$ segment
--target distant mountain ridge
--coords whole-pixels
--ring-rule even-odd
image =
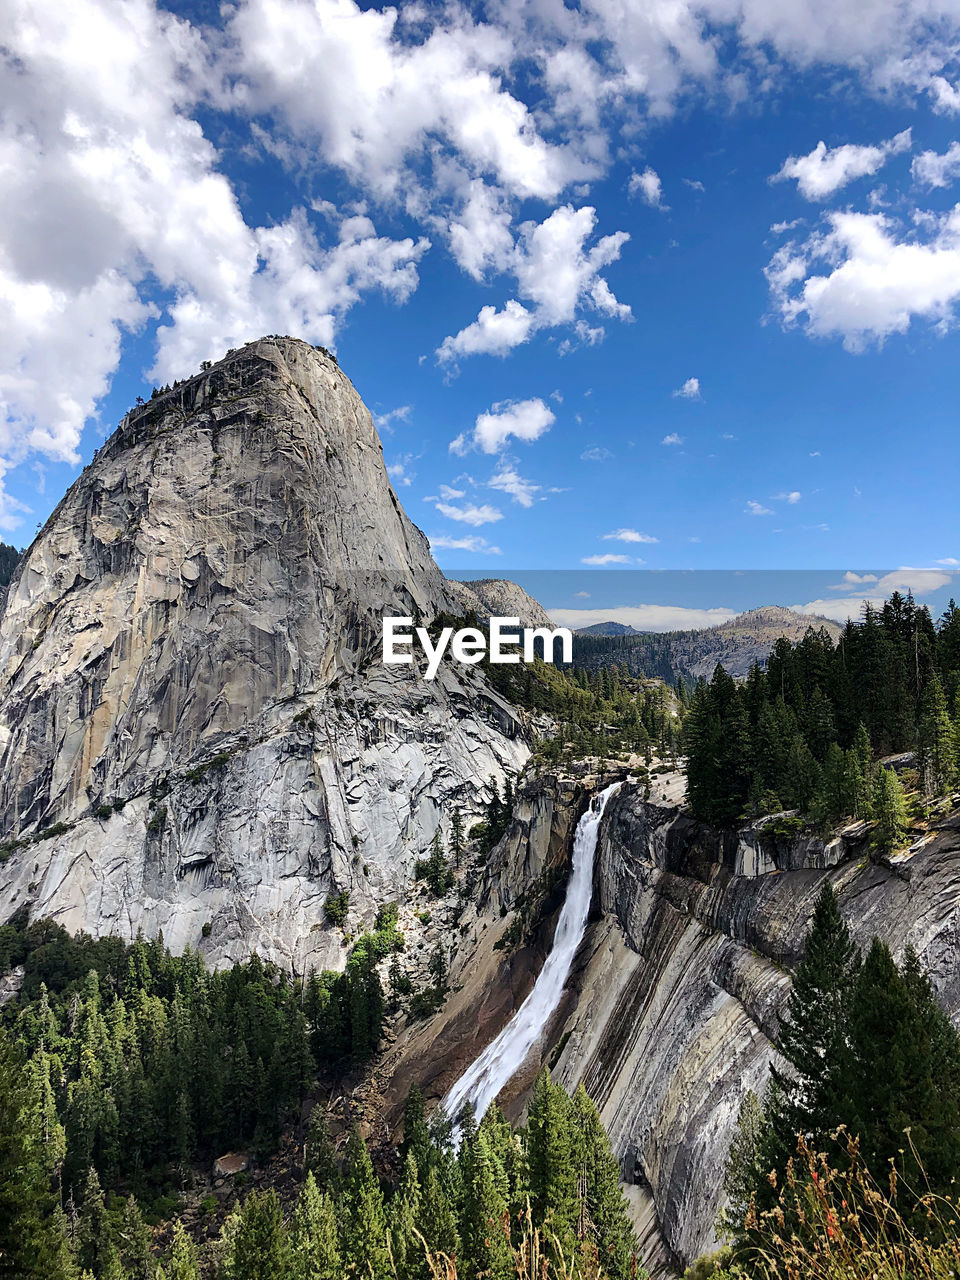
[[[802,614],[782,606],[770,605],[747,611],[724,623],[705,629],[657,633],[639,632],[614,622],[596,624],[575,633],[574,656],[576,664],[592,669],[615,663],[624,670],[673,682],[679,675],[690,678],[709,677],[719,662],[735,677],[744,677],[755,661],[764,662],[778,639],[784,637],[793,644],[802,639],[808,629],[825,629],[835,641],[843,629],[835,622],[822,616]]]

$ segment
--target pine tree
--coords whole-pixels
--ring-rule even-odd
[[[422,1186],[422,1195],[420,1215],[420,1230],[430,1254],[441,1254],[451,1259],[457,1257],[460,1251],[460,1240],[456,1218],[448,1195],[442,1183],[436,1164],[431,1164]]]
[[[292,1232],[293,1280],[339,1280],[343,1273],[339,1246],[335,1211],[329,1194],[320,1190],[312,1172],[308,1172],[297,1203]]]
[[[877,771],[874,783],[872,808],[875,821],[874,842],[879,851],[888,852],[903,844],[908,821],[905,797],[899,778],[894,769],[880,767]]]
[[[516,1274],[510,1244],[510,1222],[508,1205],[497,1182],[493,1157],[484,1134],[476,1131],[462,1148],[461,1166],[464,1179],[464,1198],[461,1222],[461,1229],[466,1280],[506,1280]]]
[[[931,797],[943,794],[952,788],[957,776],[954,748],[954,734],[942,686],[937,675],[933,674],[928,681],[921,701],[918,725],[918,765],[924,792]]]
[[[538,1077],[532,1090],[527,1130],[527,1156],[529,1168],[531,1202],[536,1223],[547,1226],[560,1239],[572,1233],[578,1217],[576,1166],[573,1153],[573,1135],[570,1121],[571,1103],[565,1092],[551,1082],[549,1071],[545,1069]]]
[[[720,1222],[738,1234],[742,1227],[756,1191],[770,1170],[763,1166],[761,1155],[766,1135],[767,1112],[761,1099],[751,1090],[746,1091],[738,1113],[736,1132],[732,1140],[724,1174],[723,1188],[727,1203]]]
[[[388,1280],[391,1273],[387,1248],[387,1227],[382,1195],[367,1149],[359,1130],[355,1128],[351,1135],[347,1153],[347,1176],[344,1190],[341,1245],[345,1274],[367,1277],[371,1280]]]
[[[339,1188],[340,1172],[335,1149],[331,1140],[323,1106],[318,1103],[311,1111],[305,1145],[305,1168],[308,1174],[313,1176],[319,1189],[335,1194]]]
[[[455,806],[452,813],[450,837],[450,849],[454,859],[456,867],[460,869],[465,846],[465,837],[462,810],[459,806]]]
[[[790,1065],[789,1072],[772,1071],[779,1090],[780,1109],[770,1118],[780,1147],[781,1169],[794,1151],[798,1132],[823,1135],[843,1120],[841,1076],[845,1060],[844,1035],[848,1019],[852,988],[858,967],[858,954],[840,912],[831,884],[826,881],[817,900],[810,929],[806,937],[803,958],[796,971],[787,1007],[787,1019],[780,1022],[779,1049]]]
[[[200,1274],[197,1262],[196,1248],[181,1223],[178,1219],[174,1224],[174,1235],[172,1255],[166,1271],[167,1280],[200,1280]],[[259,1278],[259,1273],[248,1273],[252,1276],[256,1274]],[[264,1280],[269,1273],[264,1272]]]
[[[252,1192],[244,1202],[234,1241],[230,1276],[232,1280],[289,1280],[292,1268],[290,1242],[283,1220],[279,1200],[273,1190],[266,1192]]]
[[[144,1221],[135,1198],[131,1194],[126,1202],[119,1234],[119,1246],[121,1259],[129,1280],[154,1280],[155,1266],[151,1252],[152,1234]]]
[[[425,1254],[418,1236],[421,1197],[417,1162],[411,1151],[405,1158],[401,1180],[389,1204],[388,1221],[391,1254],[396,1270],[398,1280],[416,1280],[424,1270]]]
[[[105,1267],[114,1251],[104,1197],[96,1170],[91,1166],[85,1180],[76,1233],[77,1251],[77,1261],[79,1266],[98,1275]]]
[[[0,1031],[0,1279],[5,1280],[60,1280],[64,1275],[62,1242],[57,1232],[43,1152],[43,1138],[35,1123],[39,1107],[17,1052],[4,1033]]]
[[[574,1132],[573,1153],[579,1168],[579,1210],[578,1235],[593,1242],[605,1276],[611,1280],[632,1280],[636,1272],[639,1247],[621,1188],[621,1171],[594,1104],[581,1082],[572,1099],[572,1120]]]

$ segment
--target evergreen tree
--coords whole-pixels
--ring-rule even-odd
[[[455,806],[452,813],[450,839],[450,848],[456,867],[460,869],[465,848],[465,835],[462,811],[459,806]]]
[[[928,681],[921,701],[918,725],[918,765],[924,790],[928,796],[939,796],[952,788],[957,776],[953,727],[948,712],[946,699],[939,678],[934,673]]]
[[[82,1200],[79,1213],[76,1232],[76,1244],[77,1262],[82,1269],[91,1271],[95,1276],[100,1276],[115,1252],[104,1197],[96,1170],[91,1166],[84,1182]]]
[[[515,1274],[510,1238],[509,1210],[496,1176],[495,1163],[484,1133],[476,1131],[462,1148],[461,1168],[463,1173],[464,1193],[461,1226],[465,1280],[507,1280]]]
[[[119,1242],[120,1257],[129,1280],[154,1280],[155,1266],[152,1255],[152,1233],[145,1223],[135,1198],[131,1194],[126,1202],[119,1234]]]
[[[244,1202],[234,1240],[230,1276],[231,1280],[289,1280],[292,1270],[292,1259],[289,1239],[283,1220],[279,1200],[273,1190],[266,1192],[252,1192]]]
[[[790,1066],[786,1073],[773,1068],[773,1077],[778,1087],[778,1108],[770,1117],[779,1152],[771,1152],[781,1170],[795,1150],[798,1132],[824,1135],[843,1120],[842,1100],[845,1059],[844,1037],[849,1015],[851,993],[859,961],[830,882],[825,883],[817,900],[810,929],[805,940],[803,959],[797,969],[787,1007],[787,1018],[780,1024],[779,1047]]]
[[[531,1202],[536,1222],[546,1225],[564,1244],[564,1237],[572,1235],[578,1216],[576,1161],[574,1157],[570,1099],[562,1089],[552,1083],[547,1069],[538,1076],[532,1091],[527,1130],[527,1153]]]
[[[431,1163],[422,1186],[420,1225],[421,1233],[431,1254],[441,1254],[452,1259],[460,1254],[460,1240],[456,1218],[450,1200],[435,1164]]]
[[[174,1235],[172,1255],[166,1270],[167,1280],[200,1280],[200,1272],[198,1267],[196,1250],[192,1241],[186,1232],[181,1222],[177,1220],[174,1225]],[[247,1272],[249,1276],[262,1274],[255,1272]],[[272,1274],[266,1271],[262,1273],[265,1278]]]
[[[40,1109],[17,1052],[4,1033],[0,1032],[0,1279],[5,1280],[59,1280],[64,1277],[63,1252],[53,1216],[53,1202],[49,1191],[42,1133],[37,1128],[36,1119]]]
[[[620,1184],[621,1172],[594,1104],[581,1082],[572,1099],[572,1119],[574,1132],[573,1155],[579,1167],[579,1212],[578,1235],[592,1241],[605,1276],[610,1280],[633,1280],[637,1266],[638,1244]]]
[[[387,1244],[387,1226],[382,1194],[365,1143],[356,1127],[351,1135],[347,1153],[347,1176],[344,1190],[341,1245],[345,1274],[368,1277],[372,1280],[390,1280],[390,1265]]]
[[[391,1255],[397,1274],[397,1280],[416,1280],[424,1270],[425,1256],[423,1248],[418,1237],[421,1196],[417,1163],[413,1153],[408,1151],[404,1164],[400,1182],[390,1202],[388,1216]]]
[[[335,1149],[331,1140],[323,1106],[318,1102],[311,1111],[305,1145],[305,1167],[308,1177],[312,1175],[319,1189],[335,1194],[339,1187],[340,1173]]]
[[[872,809],[875,822],[874,843],[879,850],[888,852],[903,844],[908,822],[905,797],[898,775],[894,769],[881,767],[876,772],[873,792]]]
[[[320,1190],[312,1172],[308,1171],[295,1211],[292,1234],[293,1280],[339,1280],[343,1275],[335,1212],[330,1194]]]

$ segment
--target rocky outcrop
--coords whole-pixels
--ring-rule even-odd
[[[744,869],[742,838],[717,834],[674,809],[647,804],[629,784],[609,806],[598,852],[595,891],[596,919],[581,949],[574,1012],[554,1034],[567,1037],[555,1068],[557,1077],[571,1088],[581,1079],[598,1104],[628,1182],[637,1184],[636,1211],[649,1224],[654,1214],[660,1232],[648,1231],[649,1262],[687,1261],[715,1245],[714,1224],[720,1206],[723,1170],[741,1101],[747,1089],[763,1091],[774,1056],[779,1016],[823,880],[831,879],[855,939],[863,948],[878,934],[898,953],[912,943],[929,969],[940,998],[953,1017],[960,1012],[960,820],[954,820],[912,854],[884,867],[869,860],[855,830],[833,845],[809,838],[763,854],[770,861]],[[843,860],[831,865],[840,845]]]
[[[457,800],[468,818],[479,810],[488,780],[521,767],[528,755],[520,720],[472,668],[446,664],[431,683],[414,667],[383,667],[379,659],[382,615],[461,613],[470,589],[446,581],[388,483],[376,430],[356,391],[331,356],[300,341],[274,338],[257,341],[128,414],[66,495],[16,569],[0,626],[0,819],[7,857],[0,868],[0,920],[21,906],[95,933],[163,932],[172,946],[199,945],[217,963],[258,951],[296,969],[340,961],[340,935],[324,925],[323,901],[334,889],[351,892],[351,925],[369,917],[378,902],[405,894],[413,864]]]

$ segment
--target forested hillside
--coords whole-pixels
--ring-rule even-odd
[[[0,971],[17,962],[27,970],[19,997],[6,1006],[0,1038],[0,1275],[33,1280],[297,1280],[475,1278],[515,1277],[538,1251],[554,1274],[624,1280],[635,1275],[636,1246],[619,1187],[619,1171],[593,1105],[581,1088],[572,1100],[544,1075],[534,1089],[527,1126],[514,1133],[494,1106],[477,1126],[469,1114],[461,1117],[458,1148],[442,1115],[427,1124],[419,1094],[407,1103],[404,1140],[398,1152],[380,1152],[378,1174],[358,1127],[338,1151],[317,1106],[283,1199],[272,1190],[245,1193],[241,1174],[231,1195],[203,1201],[208,1220],[188,1233],[179,1222],[180,1199],[225,1149],[242,1146],[267,1161],[285,1136],[297,1136],[303,1100],[369,1055],[377,1043],[384,997],[374,965],[401,942],[389,917],[357,945],[345,975],[322,975],[304,988],[256,960],[211,974],[194,952],[175,958],[159,942],[72,939],[52,924],[0,930]]]
[[[688,796],[693,813],[707,821],[727,826],[747,817],[794,808],[825,824],[847,817],[883,818],[882,841],[891,844],[904,819],[897,772],[874,768],[878,758],[916,749],[919,789],[929,798],[947,793],[956,784],[960,765],[960,609],[952,602],[938,623],[909,596],[894,594],[880,611],[867,606],[860,621],[850,621],[835,644],[825,632],[811,630],[797,645],[778,640],[764,671],[756,665],[739,685],[720,666],[709,683],[701,681],[693,694],[684,727],[684,743],[688,758]]]

